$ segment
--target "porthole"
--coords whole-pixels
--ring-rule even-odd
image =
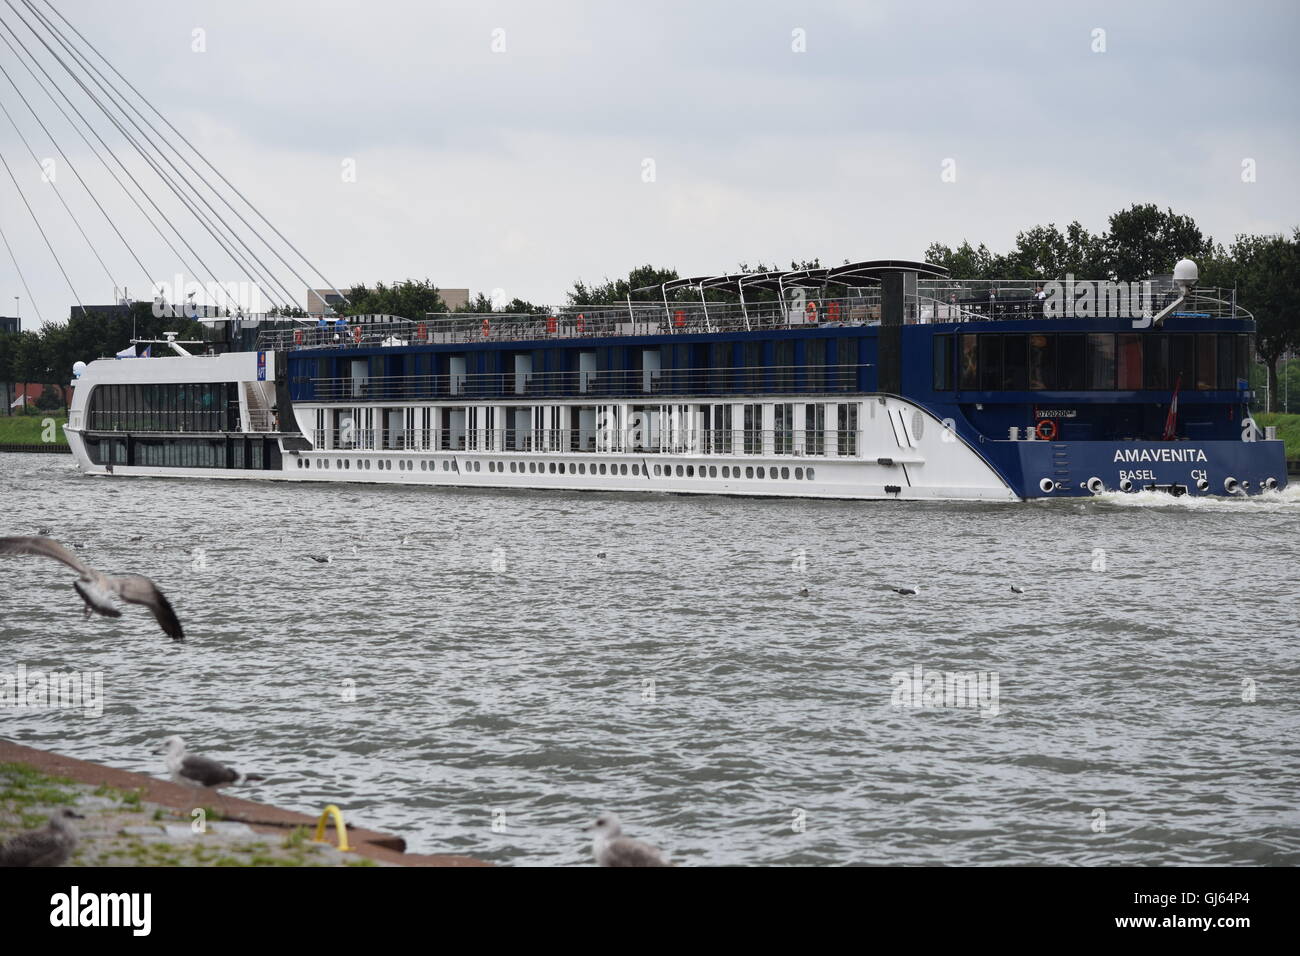
[[[579,473],[585,475],[586,473],[586,465],[586,463],[579,464]],[[593,468],[594,471],[594,465]]]
[[[684,467],[681,465],[676,465],[676,476],[681,478],[684,474]]]
[[[653,468],[653,474],[657,477],[661,476],[661,467],[659,464],[655,464]]]
[[[781,478],[789,480],[790,476],[790,471],[789,467],[781,467]]]
[[[756,476],[759,480],[765,478],[765,468],[761,466],[756,468]]]
[[[806,468],[806,476],[807,480],[814,480],[815,476],[813,467]]]
[[[797,466],[794,471],[794,476],[796,480],[803,480],[803,468]]]
[[[751,466],[746,466],[745,471],[745,478],[750,479],[754,478],[754,468]],[[761,474],[758,476],[761,477]]]
[[[633,476],[639,476],[640,472],[639,470],[640,466],[637,464],[633,464],[631,467],[631,472]]]
[[[693,465],[686,465],[686,477],[694,477],[695,470]]]
[[[709,466],[709,478],[716,478],[718,475],[718,471],[717,466]]]

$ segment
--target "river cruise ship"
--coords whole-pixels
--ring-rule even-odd
[[[214,342],[155,344],[156,357],[99,359],[79,368],[66,434],[80,468],[89,474],[236,478],[471,487],[912,500],[1024,500],[1155,490],[1188,495],[1252,496],[1286,484],[1283,444],[1250,420],[1253,320],[1230,291],[1196,288],[1196,267],[1184,259],[1172,276],[1140,284],[954,280],[933,264],[885,259],[820,269],[693,277],[638,291],[625,302],[531,314],[208,319]]]

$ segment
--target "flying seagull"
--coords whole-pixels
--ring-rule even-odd
[[[165,754],[167,767],[174,782],[197,788],[205,788],[215,791],[226,786],[264,780],[264,776],[240,774],[232,768],[209,758],[187,753],[184,741],[180,736],[173,735],[163,739],[161,748],[155,752]]]
[[[113,595],[123,601],[148,607],[164,632],[176,640],[184,640],[183,629],[169,601],[150,579],[139,575],[108,576],[85,564],[55,540],[45,537],[2,537],[0,541],[0,554],[28,554],[52,558],[70,567],[80,575],[72,585],[85,603],[84,615],[88,618],[92,612],[111,617],[121,617],[122,613],[112,602]]]
[[[623,836],[620,822],[617,816],[607,812],[585,829],[594,832],[592,848],[596,863],[603,867],[662,867],[672,865],[659,849],[648,843]]]
[[[84,818],[69,808],[65,808],[52,815],[45,828],[20,833],[0,846],[0,867],[57,867],[67,862],[76,846],[79,834],[70,820]]]

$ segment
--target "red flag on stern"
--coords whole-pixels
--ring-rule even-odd
[[[1181,373],[1177,379],[1167,417],[1163,436],[1163,440],[1174,440],[1176,436],[1177,413],[1178,407],[1178,397],[1181,385]]]

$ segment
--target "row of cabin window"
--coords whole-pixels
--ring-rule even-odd
[[[655,464],[652,471],[655,476],[671,477],[675,466],[677,477],[719,477],[719,465],[665,465]],[[566,468],[569,474],[589,474],[629,476],[629,466],[625,463],[569,463]],[[544,462],[512,462],[507,464],[511,473],[533,473],[565,473],[566,463]],[[792,469],[787,466],[765,468],[761,466],[745,466],[744,477],[748,479],[791,479]],[[815,480],[815,468],[796,466],[792,471],[795,480]],[[720,470],[723,478],[740,478],[742,474],[741,466],[724,466]],[[502,461],[488,461],[488,472],[506,473],[507,463]],[[470,461],[463,464],[465,471],[481,472],[481,461]],[[399,470],[413,471],[415,466],[413,460],[398,460]],[[335,462],[336,468],[351,469],[351,460],[339,458]],[[420,470],[437,470],[437,463],[420,460]],[[313,459],[297,459],[296,464],[299,469],[312,467]],[[392,460],[380,460],[376,463],[380,469],[392,470]],[[316,459],[316,468],[330,468],[329,458]],[[358,470],[372,468],[371,460],[357,460]],[[641,475],[641,465],[631,464],[630,472],[633,477]],[[443,471],[452,470],[451,463],[443,459],[441,466]]]
[[[1236,389],[1238,380],[1247,380],[1252,351],[1252,336],[1240,333],[1142,333],[984,333],[934,336],[933,344],[933,389],[941,391],[954,389],[984,391],[1015,390],[1170,390],[1180,383],[1186,389]]]
[[[236,383],[198,383],[194,384],[109,384],[95,386],[91,394],[88,409],[88,427],[92,430],[191,432],[237,431],[239,427],[238,391]]]

